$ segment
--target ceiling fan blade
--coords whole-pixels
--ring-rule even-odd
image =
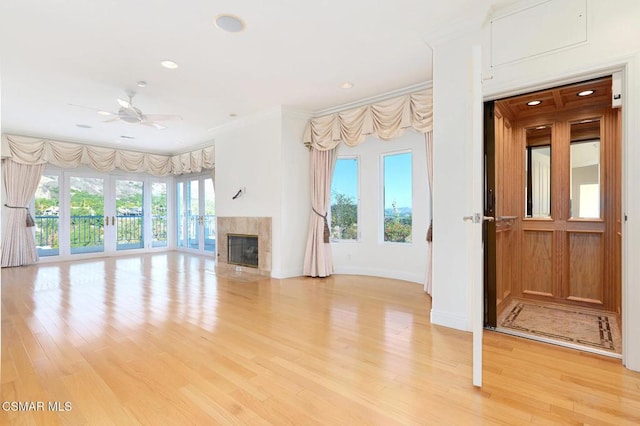
[[[116,113],[112,113],[98,108],[90,107],[81,105],[73,104],[69,103],[68,105],[76,107],[78,107],[95,111],[102,115],[117,115]]]
[[[117,117],[118,115],[117,113],[113,113],[108,111],[100,110],[99,110],[96,112],[100,115],[110,117]]]
[[[166,126],[164,126],[158,123],[156,123],[152,121],[141,121],[140,124],[147,126],[157,128],[155,129],[161,130],[166,129]]]
[[[121,107],[128,109],[132,109],[131,103],[128,101],[118,98],[117,101]]]
[[[182,118],[180,115],[170,114],[146,114],[145,116],[148,121],[159,121],[178,120],[182,120]]]

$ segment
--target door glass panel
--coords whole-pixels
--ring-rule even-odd
[[[116,180],[115,186],[116,208],[116,228],[117,232],[116,249],[121,250],[138,249],[144,247],[143,228],[143,182],[130,180]]]
[[[70,248],[71,254],[83,253],[104,252],[104,179],[100,178],[76,177],[71,176],[70,181]]]
[[[204,193],[205,209],[203,222],[204,244],[204,251],[214,252],[216,245],[216,231],[215,227],[216,223],[215,216],[215,193],[212,178],[208,178],[203,181],[205,195]]]
[[[186,201],[188,212],[187,216],[188,218],[188,248],[197,249],[199,248],[199,227],[200,223],[199,200],[199,181],[197,180],[187,181],[187,201]]]
[[[537,126],[539,127],[526,129],[525,172],[525,207],[526,217],[531,218],[547,218],[551,216],[551,126]]]
[[[167,247],[167,184],[164,182],[153,182],[151,185],[152,198],[151,203],[151,207],[152,247]]]
[[[37,250],[39,256],[52,256],[59,255],[59,178],[55,175],[43,175],[41,179],[35,195],[35,239]]]
[[[570,183],[571,213],[572,218],[601,218],[600,186],[601,178],[600,155],[600,121],[596,119],[571,124],[571,143],[570,147],[571,165]]]
[[[176,188],[176,198],[177,222],[177,247],[185,247],[185,230],[187,222],[186,219],[187,218],[186,207],[184,201],[184,194],[185,182],[178,182]]]

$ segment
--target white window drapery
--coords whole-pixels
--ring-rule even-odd
[[[213,176],[215,169],[214,145],[172,156],[131,151],[15,135],[2,135],[2,159],[8,207],[4,207],[2,245],[2,266],[17,266],[35,263],[38,259],[32,228],[25,225],[28,212],[25,208],[34,196],[45,164],[50,164],[67,169],[85,165],[101,172],[108,172],[117,168],[128,172],[147,173],[156,176],[176,175],[200,172],[204,169],[210,170]]]
[[[307,124],[303,138],[304,144],[310,148],[312,158],[316,156],[318,151],[334,151],[341,142],[350,147],[361,144],[370,135],[383,140],[388,140],[399,137],[409,128],[425,134],[428,164],[429,188],[432,189],[432,153],[432,89],[428,88],[410,94],[312,119]],[[316,275],[307,268],[307,263],[320,261],[314,256],[324,256],[324,259],[330,259],[330,245],[326,242],[323,248],[313,244],[311,238],[317,241],[319,233],[319,215],[312,211],[305,260],[304,274],[312,276],[326,276]],[[424,286],[425,291],[431,294],[431,264],[432,242],[428,242],[427,269]],[[317,188],[318,182],[312,177],[312,206],[316,205]],[[331,175],[322,182],[328,181],[328,191],[330,191]],[[325,271],[333,271],[333,266],[325,266]],[[328,193],[326,210],[330,208],[329,194]]]
[[[311,174],[312,210],[310,214],[308,239],[305,253],[303,275],[315,277],[327,277],[333,273],[333,266],[329,240],[328,212],[330,208],[331,188],[331,182],[337,156],[337,149],[322,151],[311,149]]]
[[[41,177],[44,166],[43,164],[31,165],[17,163],[9,159],[2,159],[4,184],[7,198],[3,213],[3,224],[1,266],[6,267],[20,266],[35,263],[38,259],[33,232],[33,221],[28,210],[28,206],[35,193]]]
[[[15,162],[25,164],[50,164],[64,168],[74,168],[84,164],[101,172],[108,172],[117,168],[128,172],[147,173],[156,176],[176,175],[200,172],[204,169],[213,169],[215,165],[214,145],[173,156],[166,155],[145,153],[111,148],[14,135],[2,135],[2,158],[10,158]]]

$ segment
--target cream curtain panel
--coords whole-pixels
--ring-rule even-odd
[[[2,158],[10,158],[17,163],[33,165],[49,163],[64,168],[74,168],[84,164],[102,172],[106,172],[118,169],[130,172],[140,172],[158,176],[176,175],[199,172],[205,169],[213,169],[215,164],[214,147],[212,146],[173,156],[146,153],[42,139],[13,135],[2,135]]]
[[[432,89],[428,88],[423,90],[391,99],[312,119],[307,124],[303,137],[303,143],[311,149],[312,165],[312,209],[304,268],[304,275],[325,277],[334,273],[329,242],[323,244],[319,243],[322,236],[321,227],[325,225],[323,217],[330,208],[330,189],[337,152],[336,148],[341,142],[350,147],[359,145],[369,136],[374,136],[385,141],[399,137],[409,128],[427,135],[427,150],[431,141],[433,112],[432,105]],[[428,245],[427,270],[424,288],[431,295],[431,241]],[[330,152],[332,157],[325,158],[320,156],[320,152]],[[432,177],[432,168],[428,165],[428,174]],[[334,161],[329,167],[330,158]],[[430,190],[432,180],[429,178]]]
[[[432,130],[432,88],[418,92],[333,114],[312,119],[308,122],[304,135],[304,141],[305,145],[321,151],[333,149],[341,142],[348,146],[356,146],[363,142],[367,136],[372,135],[383,140],[389,140],[401,136],[409,127],[421,133],[426,133]]]
[[[31,165],[21,164],[5,158],[2,162],[4,184],[7,197],[3,212],[3,224],[1,266],[6,267],[18,266],[35,263],[38,259],[33,232],[33,219],[29,213],[28,206],[35,193],[43,171],[44,164]]]
[[[430,217],[433,218],[433,199],[432,195],[433,189],[433,132],[431,130],[425,134],[425,139],[427,163],[428,184],[429,188],[429,195]],[[430,295],[432,295],[432,260],[433,256],[432,249],[433,242],[432,241],[432,219],[427,232],[427,266],[425,274],[424,291]]]
[[[311,178],[312,210],[310,214],[308,235],[304,261],[303,274],[312,277],[329,277],[333,272],[332,256],[329,241],[328,213],[330,208],[331,184],[334,169],[337,157],[337,149],[322,151],[311,149]]]

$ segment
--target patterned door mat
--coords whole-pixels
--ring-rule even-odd
[[[501,322],[501,326],[522,332],[554,339],[592,347],[621,354],[621,337],[616,315],[607,312],[585,311],[570,307],[557,307],[517,301],[505,319]]]

